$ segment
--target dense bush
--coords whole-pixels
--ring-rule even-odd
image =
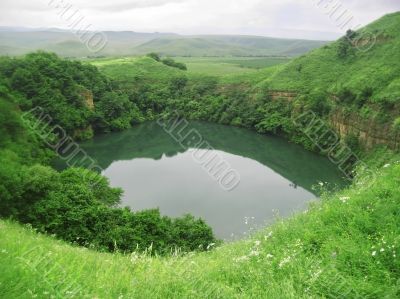
[[[62,59],[51,53],[38,52],[27,55],[23,58],[2,58],[0,62],[0,75],[12,90],[18,93],[21,110],[27,110],[39,106],[43,108],[45,113],[50,115],[54,124],[60,125],[70,134],[76,137],[82,137],[75,132],[87,129],[91,124],[96,131],[122,130],[130,126],[131,122],[138,121],[142,118],[136,107],[130,103],[126,96],[111,90],[117,87],[116,83],[111,81],[98,71],[96,67],[79,62]],[[94,107],[90,107],[93,100]]]
[[[141,251],[151,248],[153,252],[163,254],[178,249],[184,251],[189,251],[206,249],[209,244],[216,242],[211,229],[200,219],[188,216],[176,219],[161,216],[159,210],[153,210],[133,212],[126,208],[117,207],[122,193],[120,189],[110,187],[107,180],[99,175],[83,169],[71,168],[60,173],[46,166],[39,165],[27,166],[22,165],[15,161],[16,155],[6,151],[0,151],[0,217],[12,217],[23,223],[28,223],[40,231],[55,235],[59,238],[84,246],[99,250],[112,251],[116,250],[130,252],[137,250]],[[93,185],[94,180],[97,184]]]
[[[162,63],[168,66],[177,68],[183,70],[187,70],[187,66],[183,63],[177,62],[173,59],[171,58],[166,58],[161,60]]]
[[[160,62],[161,59],[159,54],[158,53],[154,53],[155,52],[151,53],[148,53],[146,56],[151,58],[158,62]]]

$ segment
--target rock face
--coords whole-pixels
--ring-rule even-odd
[[[373,148],[376,145],[386,145],[392,149],[400,149],[400,133],[394,133],[389,124],[380,124],[374,121],[364,119],[355,114],[344,113],[343,111],[337,110],[330,115],[329,123],[332,127],[340,136],[343,140],[347,136],[352,135],[358,137],[359,143],[368,150]]]
[[[84,140],[91,139],[94,135],[93,129],[91,125],[86,126],[88,127],[77,129],[73,132],[72,137],[77,140]],[[91,91],[86,89],[81,90],[81,95],[83,99],[85,104],[90,110],[94,110],[95,106],[94,104],[93,95]]]
[[[86,106],[91,110],[93,110],[95,108],[94,104],[93,95],[91,91],[89,90],[83,90],[81,93],[81,94],[84,99]]]

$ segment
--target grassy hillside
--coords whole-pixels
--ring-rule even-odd
[[[313,204],[308,212],[277,223],[246,240],[224,245],[208,252],[174,257],[151,257],[145,254],[133,253],[129,255],[99,253],[65,244],[50,237],[41,235],[29,228],[25,228],[8,221],[0,221],[0,262],[2,266],[0,297],[5,298],[49,297],[64,298],[74,297],[85,298],[340,298],[398,298],[400,294],[399,280],[400,276],[400,223],[397,218],[400,213],[400,191],[399,187],[400,163],[395,159],[377,172],[374,178],[362,178],[350,188],[333,195],[325,195],[321,202]]]
[[[129,57],[125,58],[111,58],[91,60],[89,63],[97,67],[105,74],[111,78],[118,80],[118,81],[133,84],[137,79],[145,80],[149,80],[149,82],[164,82],[169,80],[174,77],[185,75],[186,72],[173,67],[169,67],[148,57]]]
[[[138,78],[148,77],[149,80],[156,79],[162,80],[169,79],[174,76],[183,75],[193,76],[200,75],[223,77],[227,76],[232,77],[244,74],[266,73],[265,66],[269,67],[286,63],[291,60],[288,58],[277,57],[257,58],[247,58],[201,57],[178,57],[174,58],[176,61],[185,63],[187,67],[187,72],[174,68],[168,67],[147,57],[127,57],[123,58],[112,58],[92,59],[87,61],[91,64],[94,65],[110,77],[120,81],[134,80]],[[263,72],[256,72],[261,69]]]
[[[286,63],[290,61],[290,58],[286,57],[264,57],[260,58],[242,57],[176,57],[175,59],[186,64],[189,72],[201,74],[220,76],[241,74],[246,73],[251,73],[256,70],[277,65]]]
[[[190,37],[158,38],[141,45],[136,48],[137,53],[142,54],[155,51],[163,55],[176,56],[252,56],[269,55],[296,56],[305,53],[310,50],[325,44],[325,42],[317,41],[300,40],[247,36],[194,36]]]
[[[37,50],[53,51],[61,56],[76,57],[82,57],[94,55],[115,56],[142,55],[151,52],[158,52],[163,55],[176,56],[266,56],[274,55],[285,56],[297,56],[326,43],[317,41],[244,36],[183,36],[167,33],[141,33],[126,31],[105,31],[107,43],[103,50],[94,54],[86,49],[85,45],[73,33],[63,30],[41,30],[17,31],[6,28],[0,31],[0,55],[20,55]]]
[[[359,37],[364,32],[370,32],[376,36],[376,42],[372,42],[370,50],[362,51],[350,49],[342,58],[339,54],[341,44],[347,42],[344,38],[293,60],[284,68],[265,81],[269,89],[284,90],[290,90],[303,93],[308,93],[312,91],[324,91],[338,95],[346,89],[351,90],[354,96],[363,100],[397,102],[400,98],[400,81],[399,77],[400,71],[400,12],[387,15],[357,32]],[[361,47],[367,49],[369,47]]]

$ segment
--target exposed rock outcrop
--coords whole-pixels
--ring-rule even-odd
[[[82,90],[81,94],[84,99],[86,105],[90,110],[94,110],[95,106],[94,105],[93,95],[91,91],[89,90]]]
[[[339,134],[342,139],[346,138],[346,136],[352,135],[358,137],[359,143],[367,149],[371,149],[376,145],[386,145],[392,149],[400,149],[400,134],[393,132],[392,127],[388,124],[379,124],[378,122],[363,118],[354,113],[346,113],[338,109],[333,113],[331,115],[329,121],[334,130]]]

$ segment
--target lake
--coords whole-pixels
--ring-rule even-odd
[[[320,182],[327,182],[332,185],[342,187],[345,183],[337,167],[326,158],[306,150],[279,137],[262,135],[247,129],[200,122],[190,122],[189,127],[197,132],[207,143],[207,147],[197,149],[190,147],[186,148],[155,122],[147,122],[125,131],[97,136],[93,139],[79,144],[101,166],[103,175],[108,177],[112,186],[121,187],[124,191],[121,206],[128,206],[134,211],[159,208],[162,214],[174,217],[189,213],[202,218],[210,225],[218,238],[229,240],[240,238],[261,227],[272,222],[277,216],[286,217],[297,211],[304,211],[307,207],[307,203],[318,198],[318,192],[312,188]],[[207,168],[196,160],[194,154],[205,153],[212,154],[228,164],[240,177],[234,187],[228,191]],[[64,168],[59,160],[55,167]]]

